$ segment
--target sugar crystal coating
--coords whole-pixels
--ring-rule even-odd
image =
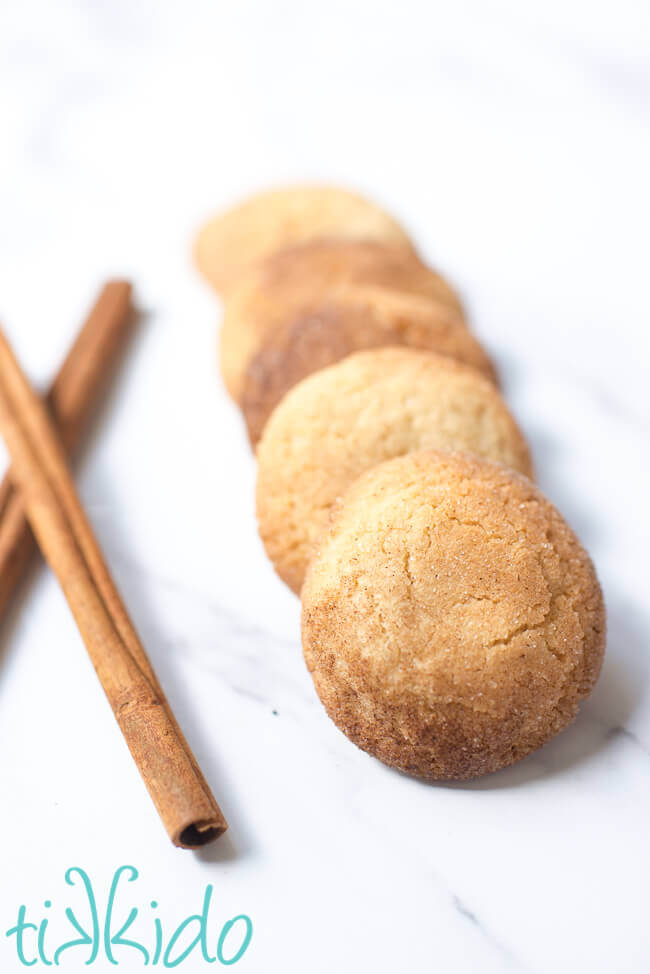
[[[604,652],[605,616],[601,591],[590,559],[565,521],[529,480],[504,467],[466,455],[425,451],[385,462],[360,476],[338,503],[329,530],[310,565],[302,593],[303,653],[318,693],[330,717],[352,741],[381,760],[411,774],[428,779],[464,779],[497,770],[536,750],[570,723],[598,677]]]

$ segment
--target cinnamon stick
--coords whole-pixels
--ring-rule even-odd
[[[131,312],[131,284],[123,280],[113,280],[105,284],[69,352],[47,396],[46,401],[67,452],[71,453],[76,449],[95,403],[101,393],[118,355],[131,330],[133,319]],[[6,475],[0,486],[0,616],[2,616],[38,548],[24,512],[20,496],[13,486],[10,476]]]
[[[58,578],[122,733],[165,827],[175,845],[187,848],[199,846],[222,834],[228,826],[173,715],[111,577],[75,489],[59,439],[47,409],[29,385],[0,330],[0,428],[12,459],[11,476],[41,550]]]

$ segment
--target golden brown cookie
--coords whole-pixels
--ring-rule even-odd
[[[601,591],[590,559],[565,521],[529,480],[501,466],[467,456],[423,452],[391,460],[363,474],[348,490],[308,571],[302,595],[304,654],[318,693],[330,717],[353,742],[386,763],[426,779],[462,779],[501,769],[540,747],[574,719],[580,702],[591,692],[600,671],[605,641],[605,616]]]
[[[437,299],[462,314],[463,309],[458,295],[445,278],[421,261],[415,253],[400,246],[382,241],[330,238],[310,241],[279,250],[257,263],[238,279],[237,288],[253,294],[263,291],[265,300],[270,301],[277,292],[276,301],[284,299],[287,293],[309,296],[314,289],[327,291],[340,284],[355,284],[378,285],[391,289]]]
[[[195,261],[201,272],[219,293],[231,287],[243,270],[278,249],[307,240],[328,237],[380,240],[412,251],[412,246],[405,232],[395,220],[377,205],[354,193],[339,188],[323,186],[297,186],[260,193],[215,217],[202,227],[195,242]]]
[[[319,307],[293,316],[269,331],[249,361],[243,376],[240,403],[251,442],[257,442],[272,411],[290,389],[305,377],[360,350],[388,346],[406,346],[445,355],[469,365],[496,383],[495,368],[479,343],[465,326],[441,304],[426,298],[375,288],[350,286],[325,299]]]
[[[378,286],[388,290],[432,299],[464,321],[459,297],[442,277],[404,249],[372,241],[353,241],[331,240],[311,242],[279,252],[249,269],[230,293],[226,305],[220,340],[220,361],[226,387],[234,400],[240,403],[245,368],[270,331],[318,309],[341,289],[348,289],[350,285]]]
[[[530,476],[532,472],[529,452],[524,438],[494,385],[479,373],[448,358],[413,349],[388,347],[359,352],[328,368],[318,371],[291,389],[271,415],[258,446],[257,512],[260,535],[279,576],[298,594],[311,556],[326,523],[333,504],[362,472],[390,458],[423,449],[464,450],[501,462]]]

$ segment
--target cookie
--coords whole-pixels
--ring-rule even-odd
[[[297,186],[260,193],[212,219],[202,227],[195,242],[194,255],[199,270],[218,292],[227,291],[245,268],[283,247],[308,240],[329,237],[387,241],[409,251],[412,246],[406,233],[396,221],[377,205],[354,193],[334,187],[318,186]]]
[[[335,501],[362,472],[388,459],[422,449],[464,450],[498,461],[531,476],[531,463],[527,444],[494,385],[474,370],[449,359],[414,349],[388,347],[359,352],[301,381],[285,397],[270,417],[258,446],[257,512],[260,535],[278,574],[297,594],[301,589],[308,563]]]
[[[590,559],[565,521],[530,481],[500,465],[459,454],[447,455],[427,451],[388,461],[356,479],[338,506],[327,535],[311,563],[303,589],[302,631],[304,655],[317,691],[330,717],[353,742],[389,765],[424,779],[464,779],[500,769],[528,755],[568,725],[597,680],[604,652],[605,616],[601,591]]]
[[[371,241],[336,241],[314,241],[281,251],[261,262],[244,274],[228,296],[220,338],[220,364],[226,388],[236,402],[240,401],[245,368],[267,334],[275,327],[318,308],[338,290],[352,284],[378,286],[393,291],[416,295],[437,301],[464,321],[460,300],[449,284],[437,273],[424,265],[418,258],[401,248]]]
[[[263,290],[266,295],[272,295],[276,287],[282,299],[288,292],[309,295],[313,289],[328,290],[340,284],[350,283],[376,285],[436,299],[450,306],[462,315],[463,309],[458,294],[444,277],[421,261],[414,252],[384,241],[331,238],[311,241],[279,250],[253,266],[238,279],[237,286],[253,293]]]
[[[408,346],[448,356],[471,366],[496,383],[496,373],[492,363],[479,343],[454,313],[431,299],[378,288],[350,286],[326,297],[319,304],[287,316],[285,320],[269,330],[246,366],[241,382],[240,403],[251,441],[255,445],[273,410],[287,392],[303,378],[360,350],[388,346]]]

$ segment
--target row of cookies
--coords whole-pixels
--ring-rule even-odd
[[[424,778],[464,778],[500,768],[534,750],[569,723],[598,676],[604,648],[604,605],[592,564],[568,526],[532,483],[531,459],[525,439],[499,393],[495,368],[467,325],[460,300],[445,280],[423,263],[398,223],[369,201],[338,189],[304,188],[263,193],[205,226],[197,241],[195,260],[226,302],[221,335],[221,366],[227,389],[242,410],[258,460],[257,511],[261,537],[278,574],[303,600],[303,653],[327,712],[352,741],[387,763]]]

